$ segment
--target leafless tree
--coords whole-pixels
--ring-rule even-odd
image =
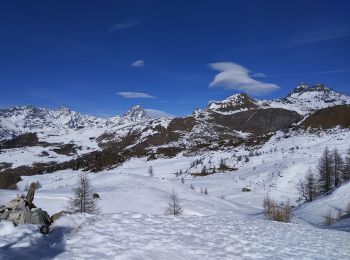
[[[206,187],[205,186],[204,193],[206,195],[208,195],[208,191]]]
[[[173,188],[171,195],[170,193],[169,201],[168,206],[168,207],[166,210],[166,214],[171,215],[176,215],[174,216],[182,215],[183,211],[183,207],[181,205],[180,200],[177,194]]]
[[[297,189],[299,193],[300,198],[298,199],[303,200],[310,202],[314,200],[317,194],[317,181],[315,176],[311,169],[311,167],[308,171],[307,176],[306,174],[305,179],[301,180],[297,183]]]
[[[149,166],[148,172],[150,177],[154,177],[154,171],[152,166]]]
[[[77,182],[75,187],[73,189],[74,193],[73,197],[69,200],[68,210],[74,213],[82,213],[97,214],[99,213],[99,209],[97,201],[97,200],[98,199],[93,197],[94,192],[90,182],[86,174],[80,174]]]
[[[195,190],[195,188],[193,184],[190,184],[190,188],[193,190]]]

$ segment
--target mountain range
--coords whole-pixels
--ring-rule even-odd
[[[123,115],[110,118],[100,118],[81,114],[64,107],[53,110],[31,106],[15,107],[0,110],[0,142],[2,162],[0,168],[4,175],[17,176],[7,183],[2,183],[2,187],[12,187],[19,179],[18,173],[28,175],[68,168],[98,171],[108,168],[114,167],[131,158],[145,156],[150,160],[162,157],[172,157],[179,154],[192,155],[207,151],[232,149],[241,145],[262,145],[279,131],[289,129],[296,131],[300,129],[318,129],[350,126],[350,97],[333,91],[329,88],[322,84],[311,86],[301,83],[285,97],[273,100],[260,100],[250,97],[246,94],[235,94],[224,100],[212,102],[204,109],[197,109],[190,115],[182,117],[161,116],[153,119],[140,105],[133,106]],[[16,153],[23,153],[20,162],[16,159]]]

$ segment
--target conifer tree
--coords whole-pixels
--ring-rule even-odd
[[[333,187],[334,182],[332,165],[332,157],[328,147],[326,147],[321,158],[319,162],[318,168],[319,176],[319,185],[321,194],[330,191]]]
[[[344,166],[344,162],[337,149],[335,148],[333,151],[333,156],[332,160],[334,183],[334,187],[338,187],[341,183],[342,174]]]
[[[349,149],[346,155],[345,160],[344,167],[342,173],[342,181],[349,181],[350,179],[350,149]]]

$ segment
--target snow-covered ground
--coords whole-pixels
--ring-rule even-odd
[[[0,259],[40,259],[45,258],[68,259],[269,259],[347,259],[350,255],[349,241],[350,233],[338,231],[323,230],[311,227],[295,224],[288,224],[258,220],[248,220],[232,215],[198,216],[185,216],[179,217],[151,215],[126,212],[117,214],[110,214],[96,217],[87,215],[66,216],[60,219],[54,224],[52,232],[49,236],[43,236],[38,233],[33,226],[22,226],[16,230],[7,223],[0,223],[1,230],[5,230],[4,235],[0,239]]]
[[[161,158],[149,161],[144,158],[132,159],[111,170],[94,173],[87,173],[95,190],[100,196],[101,216],[66,216],[56,223],[51,234],[45,238],[40,235],[33,226],[25,226],[14,228],[7,224],[2,223],[0,227],[0,259],[20,259],[25,253],[36,259],[43,257],[65,259],[87,258],[134,259],[241,259],[291,258],[326,259],[350,259],[350,233],[318,228],[312,225],[323,226],[324,216],[330,209],[333,215],[350,201],[350,184],[345,184],[332,194],[295,209],[291,225],[263,220],[262,201],[268,193],[274,200],[283,201],[289,199],[292,205],[297,206],[298,195],[295,186],[299,179],[304,177],[310,167],[315,168],[325,147],[336,148],[343,154],[349,148],[350,131],[339,129],[315,134],[296,132],[284,134],[280,131],[265,144],[253,151],[255,155],[249,157],[249,162],[245,162],[244,156],[250,155],[249,148],[241,147],[227,151],[208,152],[191,157],[179,156],[169,159]],[[19,190],[0,190],[0,204],[4,204],[17,194],[23,192],[26,184],[38,180],[43,185],[36,193],[34,203],[48,211],[50,215],[65,209],[80,171],[65,170],[50,174],[27,176],[18,184]],[[184,209],[184,216],[175,218],[164,215],[170,191],[176,189]],[[239,169],[231,172],[221,172],[203,177],[192,177],[189,173],[200,172],[204,165],[208,168],[219,167],[221,159],[228,165]],[[154,168],[154,177],[148,177],[149,165]],[[203,163],[191,168],[191,163],[200,159]],[[41,247],[50,248],[49,253],[39,251]],[[176,177],[175,173],[181,170],[185,173],[181,176]],[[241,192],[244,187],[250,188],[252,192]],[[205,187],[208,191],[208,195],[200,193]],[[193,184],[194,190],[189,187]],[[181,177],[185,180],[183,185]],[[241,154],[243,159],[238,159]]]

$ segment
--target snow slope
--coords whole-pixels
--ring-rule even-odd
[[[294,224],[288,224],[255,220],[246,220],[233,215],[207,216],[203,217],[195,216],[188,216],[178,217],[149,215],[126,212],[125,213],[104,215],[96,217],[87,215],[66,216],[58,220],[54,225],[51,235],[45,238],[36,232],[34,226],[21,226],[16,231],[6,223],[0,223],[1,227],[6,228],[6,236],[0,236],[0,259],[40,259],[45,258],[68,259],[226,259],[347,259],[350,255],[349,241],[350,233],[325,230]]]
[[[298,205],[295,185],[305,174],[310,166],[314,168],[323,150],[327,145],[331,149],[337,147],[342,154],[349,148],[350,132],[345,129],[335,129],[318,133],[300,132],[283,133],[279,132],[263,145],[255,149],[256,155],[250,157],[249,162],[237,159],[240,155],[245,156],[250,153],[248,147],[238,147],[232,150],[207,152],[197,156],[187,157],[180,155],[171,159],[160,158],[156,160],[148,161],[144,158],[131,159],[115,169],[94,173],[87,173],[96,191],[100,196],[99,204],[103,215],[97,217],[76,215],[64,217],[55,224],[52,233],[44,239],[35,226],[22,226],[14,228],[7,223],[1,222],[0,259],[18,259],[25,255],[37,259],[43,258],[72,259],[82,257],[93,259],[186,259],[189,255],[193,259],[256,259],[260,258],[295,259],[305,258],[314,259],[347,259],[350,255],[348,244],[350,240],[350,233],[317,228],[309,224],[322,225],[324,212],[331,210],[333,214],[349,200],[349,184],[344,185],[329,196],[319,199],[312,203],[304,205],[294,211],[293,224],[284,224],[263,220],[262,202],[267,193],[273,198],[282,201],[290,199],[292,205]],[[36,193],[34,203],[52,214],[65,209],[80,171],[65,170],[50,174],[25,176],[18,186],[20,190],[0,190],[0,204],[4,204],[23,190],[26,184],[39,179],[42,186]],[[178,193],[184,208],[184,216],[177,218],[164,216],[169,194],[173,188]],[[239,170],[227,173],[221,172],[203,177],[192,177],[189,173],[200,171],[203,166],[217,167],[222,159],[230,166]],[[149,166],[153,166],[155,177],[149,177],[147,171]],[[183,170],[184,183],[174,173]],[[193,160],[202,160],[202,164],[191,167]],[[206,187],[209,193],[207,196],[199,191]],[[249,187],[252,192],[242,192],[242,187]],[[44,252],[41,248],[51,248]],[[189,187],[192,183],[194,190]]]

